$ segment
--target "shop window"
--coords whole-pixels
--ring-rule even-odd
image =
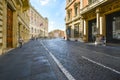
[[[113,17],[113,21],[114,20],[112,23],[113,27],[113,39],[119,39],[120,41],[120,16],[116,17]]]
[[[96,36],[95,35],[97,34],[96,23],[92,23],[92,35]]]
[[[68,37],[71,37],[71,28],[70,25],[66,31]]]
[[[79,24],[78,24],[74,26],[74,37],[79,37]]]

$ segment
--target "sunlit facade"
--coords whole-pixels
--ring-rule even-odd
[[[102,37],[100,36],[105,36],[106,38],[107,43],[120,43],[120,0],[80,0],[81,4],[80,9],[80,13],[82,18],[81,23],[82,21],[81,25],[83,26],[83,40],[86,42],[93,42],[97,39],[96,38]]]
[[[27,40],[28,42],[28,37],[27,37],[29,34],[29,20],[28,16],[27,11],[29,8],[29,0],[0,0],[0,54],[4,53],[10,49],[14,48],[18,46],[18,41],[19,37],[22,37],[26,43]]]
[[[66,9],[66,20],[65,18],[66,24],[66,38],[72,40],[81,40],[82,38],[82,28],[80,24],[81,24],[80,19],[80,0],[66,0],[66,6],[65,11]]]
[[[31,6],[29,11],[30,21],[30,26],[29,24],[30,28],[30,37],[32,38],[43,37],[47,37],[48,35],[48,19],[47,18],[43,18],[40,14],[40,13],[37,12],[35,8],[34,10],[34,7]]]

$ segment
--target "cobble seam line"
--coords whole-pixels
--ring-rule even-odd
[[[120,74],[120,72],[112,68],[106,66],[102,64],[92,60],[84,56],[82,56],[82,58],[88,61],[98,65],[105,68],[110,70],[118,74]]]
[[[56,63],[61,70],[68,79],[69,80],[77,80],[67,71],[59,61],[47,48],[40,40],[40,42],[43,46],[48,52],[52,58],[53,58]]]
[[[94,50],[91,52],[94,52],[98,54],[102,54],[106,56],[111,57],[116,59],[120,59],[120,57],[113,56],[106,54],[105,54],[101,52],[95,51]],[[80,47],[85,50],[90,51],[89,49],[84,48]]]

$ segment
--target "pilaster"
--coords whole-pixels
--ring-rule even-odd
[[[97,20],[96,25],[97,31],[97,35],[100,35],[100,9],[98,9],[100,8],[96,9],[96,22]]]

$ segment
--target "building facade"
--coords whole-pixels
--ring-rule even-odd
[[[109,43],[120,43],[120,0],[80,0],[81,4],[80,8],[81,20],[82,23],[81,24],[83,27],[83,40],[86,42],[94,42],[98,38],[102,36],[105,36],[106,38],[106,42]]]
[[[49,33],[49,38],[64,38],[65,36],[65,32],[61,30],[57,29],[58,30],[54,30],[50,32]]]
[[[48,37],[48,19],[47,18],[43,18],[40,14],[41,13],[38,13],[31,5],[29,12],[30,22],[30,26],[29,24],[30,28],[30,36],[31,38],[44,37]]]
[[[18,46],[18,41],[19,37],[23,37],[25,40],[26,42],[27,40],[27,36],[29,33],[29,19],[26,11],[29,7],[29,0],[0,0],[0,54],[1,54],[5,52],[9,49],[14,48]]]
[[[80,0],[66,0],[66,9],[65,7],[66,13],[66,20],[65,18],[66,22],[66,33],[67,39],[74,40],[81,40],[82,38],[82,26],[79,24],[81,24],[80,19]]]

